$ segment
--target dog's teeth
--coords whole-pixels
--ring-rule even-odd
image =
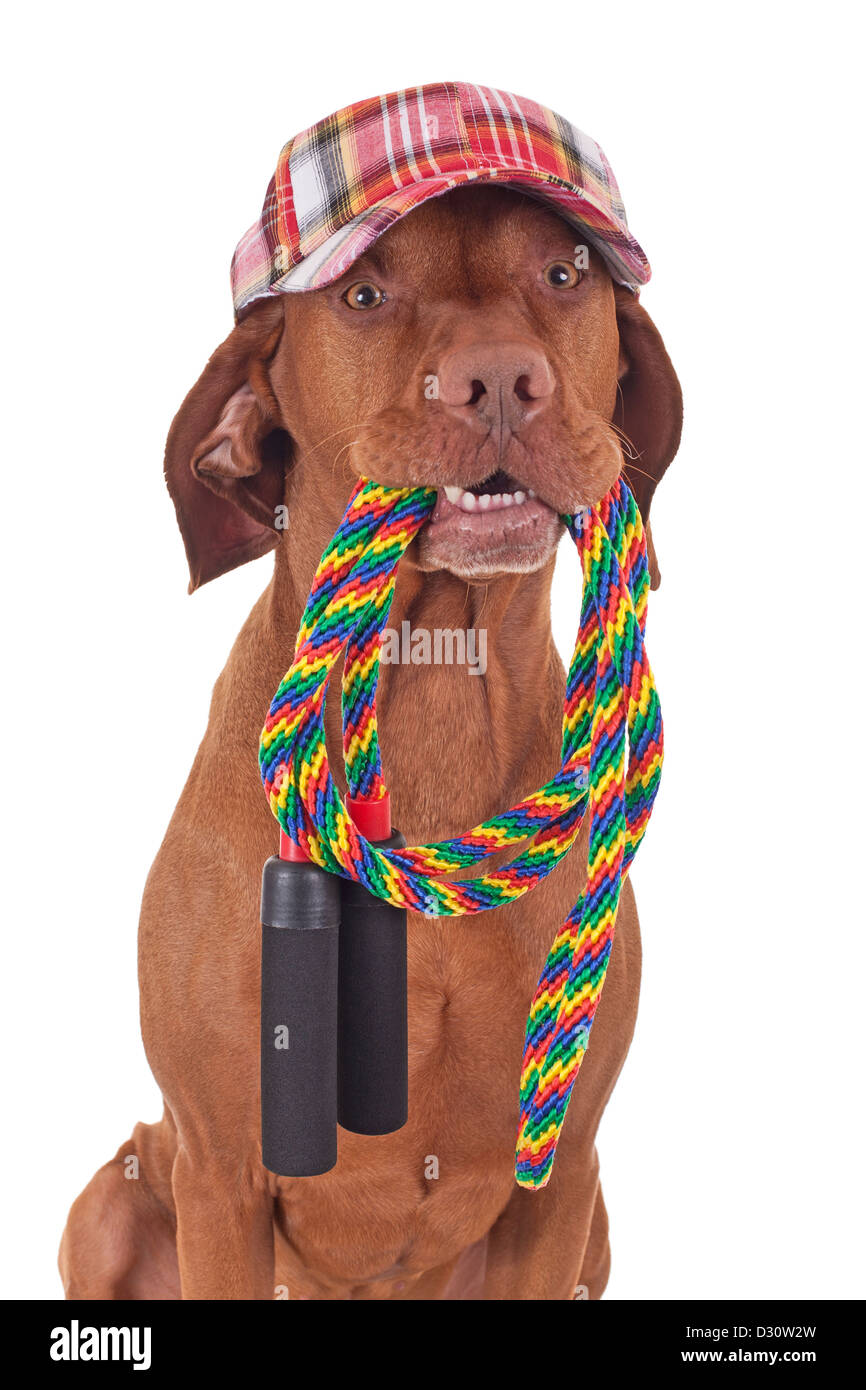
[[[526,493],[520,490],[514,493],[514,500],[516,504],[521,504],[525,502],[526,498]]]
[[[476,498],[474,494],[468,491],[464,491],[461,498],[460,504],[462,509],[468,512],[474,511],[476,507]]]
[[[491,497],[487,494],[483,494],[478,497],[478,507],[482,510],[488,510],[491,504]]]
[[[444,490],[447,500],[454,505],[459,505],[464,490],[460,486],[447,485]]]
[[[529,498],[536,498],[536,492],[530,488],[527,494]]]
[[[502,505],[507,507],[513,504],[514,500],[514,496],[510,493],[502,493]]]
[[[495,507],[500,506],[502,501],[502,494],[492,494],[491,497],[491,504]]]

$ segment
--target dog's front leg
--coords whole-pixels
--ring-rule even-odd
[[[177,1217],[177,1248],[183,1299],[197,1300],[271,1300],[274,1296],[274,1250],[273,1199],[268,1190],[265,1172],[255,1157],[241,1167],[215,1159],[202,1144],[181,1140],[174,1163],[172,1181]]]
[[[183,1299],[272,1299],[274,1295],[273,1196],[259,1151],[259,913],[253,872],[228,872],[233,860],[227,850],[206,859],[200,844],[192,846],[182,827],[171,829],[150,875],[143,902],[139,940],[142,1033],[152,1070],[163,1092],[178,1140],[171,1173],[172,1197],[177,1219],[177,1251]],[[192,820],[201,825],[205,815],[196,808]]]
[[[584,1158],[554,1170],[549,1186],[537,1192],[517,1188],[488,1236],[487,1263],[483,1298],[487,1300],[574,1300],[598,1209],[605,1221],[604,1242],[606,1248],[606,1219],[600,1193],[597,1156],[593,1147]],[[600,1297],[601,1288],[590,1291],[590,1296]]]

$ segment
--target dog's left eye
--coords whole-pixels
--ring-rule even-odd
[[[379,288],[370,282],[359,282],[348,289],[343,297],[349,307],[358,310],[364,310],[377,307],[384,302],[385,296]]]
[[[545,268],[543,275],[544,282],[554,288],[573,288],[580,282],[581,276],[580,271],[569,261],[554,261]]]

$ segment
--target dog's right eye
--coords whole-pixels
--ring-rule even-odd
[[[557,289],[567,289],[574,288],[581,280],[580,272],[573,263],[566,261],[554,261],[546,267],[543,273],[543,278],[546,284]]]
[[[344,300],[350,308],[358,310],[372,309],[384,302],[385,296],[379,288],[370,282],[359,282],[349,288],[343,296]]]

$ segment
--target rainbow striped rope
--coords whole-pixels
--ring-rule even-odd
[[[609,960],[622,883],[643,837],[660,779],[662,756],[661,710],[643,642],[649,581],[643,523],[627,484],[621,478],[597,507],[563,518],[582,559],[583,591],[579,630],[568,676],[563,716],[561,769],[548,783],[507,811],[452,840],[402,849],[378,849],[359,834],[332,780],[325,741],[324,704],[331,672],[343,651],[343,756],[350,796],[376,800],[385,794],[377,729],[376,694],[382,633],[392,604],[398,562],[436,503],[434,490],[385,488],[363,478],[354,490],[341,523],[320,562],[298,632],[293,663],[274,696],[261,738],[260,769],[273,813],[288,836],[324,869],[356,881],[387,902],[432,916],[458,916],[483,911],[519,899],[544,879],[574,845],[588,805],[591,812],[586,886],[555,937],[530,1007],[520,1082],[520,1108],[515,1170],[519,1185],[538,1189],[548,1182],[570,1095],[586,1048]],[[450,874],[524,840],[527,847],[504,867],[477,879],[450,879]]]

